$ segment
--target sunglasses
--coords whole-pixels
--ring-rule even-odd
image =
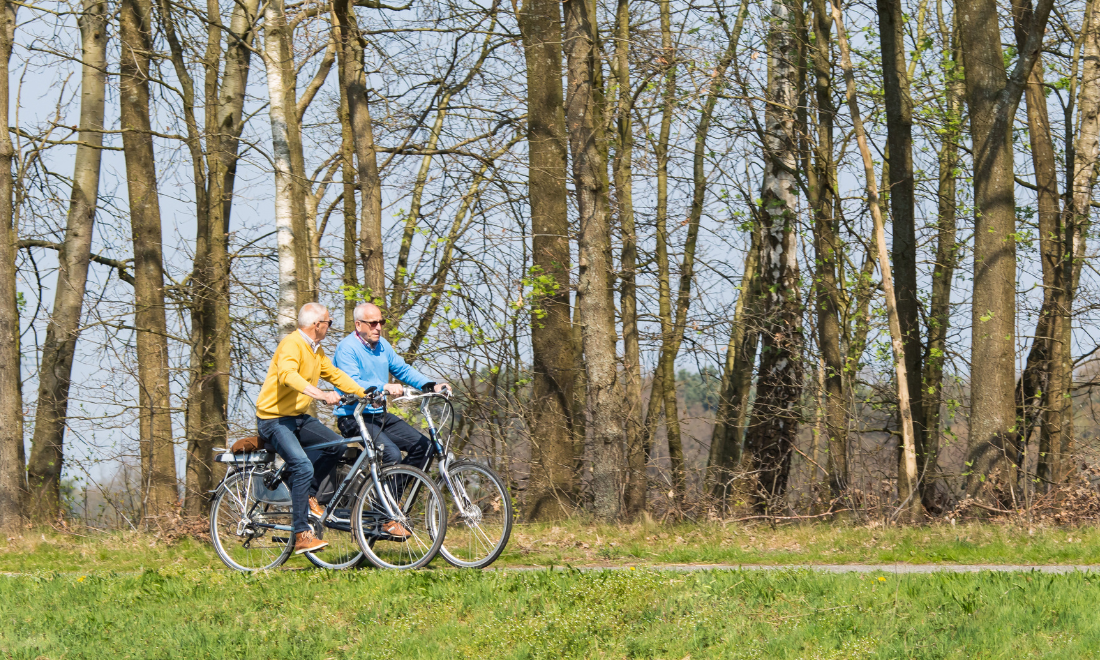
[[[330,319],[328,320],[324,320],[316,322],[319,324],[324,324],[328,326],[329,327],[331,327],[334,322],[334,320]]]
[[[370,327],[379,326],[385,325],[386,321],[384,318],[380,320],[370,321],[357,320],[354,322],[364,324]]]

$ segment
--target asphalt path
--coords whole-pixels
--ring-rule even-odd
[[[1037,572],[1047,574],[1100,573],[1100,565],[1035,565],[1013,564],[896,564],[662,564],[632,564],[581,566],[565,565],[543,566],[512,566],[490,567],[485,571],[507,572],[564,571],[575,570],[585,572],[640,570],[644,571],[693,572],[716,571],[797,571],[802,570],[833,574],[859,573],[914,574],[998,572]],[[0,572],[0,576],[16,578],[34,575],[34,573]],[[308,567],[291,567],[274,570],[293,571],[316,570]],[[113,574],[120,576],[140,575],[139,571],[121,571]],[[78,571],[57,572],[63,575],[83,575]]]
[[[993,572],[1035,572],[1055,574],[1100,572],[1100,565],[1015,565],[993,564],[786,564],[776,565],[754,564],[666,564],[658,565],[650,564],[599,566],[508,567],[486,569],[502,571],[578,570],[584,571],[660,570],[674,572],[720,571],[771,571],[806,570],[824,573],[874,573],[878,572],[900,574],[962,573]]]

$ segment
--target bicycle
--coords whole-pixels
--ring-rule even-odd
[[[508,542],[513,521],[513,509],[510,495],[504,482],[490,467],[471,460],[457,460],[450,450],[450,432],[442,443],[439,430],[449,423],[453,424],[454,412],[449,393],[423,392],[406,386],[401,397],[394,399],[393,403],[420,401],[420,410],[426,420],[431,447],[422,469],[426,473],[430,472],[434,463],[438,461],[438,488],[449,496],[446,500],[449,514],[445,540],[439,551],[446,561],[457,567],[482,569],[493,563],[504,550]],[[443,403],[438,426],[430,408],[433,403]]]
[[[362,450],[334,492],[321,517],[309,516],[313,533],[331,544],[323,552],[305,553],[308,560],[321,568],[344,569],[359,565],[363,557],[377,567],[388,569],[420,568],[428,564],[440,550],[446,530],[446,507],[441,492],[428,475],[411,465],[381,465],[381,454],[361,420],[362,409],[378,401],[371,388],[363,399],[345,394],[341,403],[354,403],[361,436],[312,446],[316,449],[360,443]],[[243,571],[269,570],[284,563],[293,550],[289,488],[283,480],[286,464],[274,468],[275,452],[264,450],[236,455],[217,448],[216,462],[230,463],[230,470],[216,490],[210,513],[211,536],[217,555],[228,567]],[[397,536],[383,529],[392,523],[402,526],[408,535]]]

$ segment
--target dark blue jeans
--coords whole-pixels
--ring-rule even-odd
[[[298,416],[269,419],[257,419],[257,428],[259,437],[286,462],[292,502],[292,531],[296,533],[308,530],[308,498],[315,494],[321,481],[339,462],[346,448],[343,444],[320,449],[310,449],[314,445],[341,440],[340,436],[313,417],[304,414]]]
[[[391,413],[364,413],[363,417],[368,430],[376,445],[382,446],[383,464],[400,462],[423,469],[430,449],[430,440],[402,419]],[[359,428],[353,416],[337,416],[337,425],[345,438],[360,438]],[[403,462],[401,457],[402,450],[407,453]]]

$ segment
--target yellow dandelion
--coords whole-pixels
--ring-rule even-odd
[[[86,578],[86,576],[80,576],[77,581],[79,582],[83,582]]]
[[[881,577],[876,578],[880,581],[885,582],[887,578],[879,576]]]

